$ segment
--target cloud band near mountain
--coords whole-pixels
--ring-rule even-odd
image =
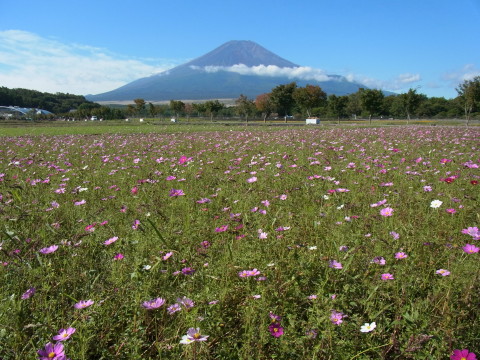
[[[284,77],[292,79],[323,81],[338,80],[338,77],[330,76],[326,74],[324,70],[307,67],[279,67],[275,65],[264,65],[252,66],[250,67],[243,64],[239,64],[231,66],[204,66],[206,67],[191,66],[192,69],[206,71],[204,72],[213,73],[223,71],[232,72],[244,75],[266,76],[273,77]]]

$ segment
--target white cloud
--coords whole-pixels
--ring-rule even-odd
[[[194,69],[201,70],[211,73],[221,71],[225,71],[237,73],[243,75],[253,75],[273,77],[281,76],[293,79],[312,80],[320,81],[337,80],[337,78],[328,76],[324,70],[307,67],[280,67],[273,65],[261,65],[249,67],[243,64],[237,64],[229,67],[221,66],[206,66],[201,68],[197,66],[190,66]]]
[[[137,59],[126,58],[121,55],[109,53],[107,50],[78,44],[65,44],[53,39],[48,39],[29,32],[17,30],[0,31],[0,86],[11,88],[25,88],[54,93],[58,92],[78,94],[94,94],[109,91],[119,87],[131,81],[160,72],[172,67],[174,65],[163,60],[156,60],[157,64],[151,65],[147,62],[155,63],[155,60]]]
[[[263,65],[249,67],[243,64],[238,64],[229,67],[221,66],[204,66],[206,67],[190,66],[194,69],[209,72],[227,71],[245,75],[253,75],[268,76],[272,77],[279,76],[295,79],[322,81],[334,81],[339,80],[338,76],[329,76],[325,70],[306,67],[284,68],[272,65],[267,66]],[[404,73],[399,75],[395,78],[390,80],[381,80],[355,74],[349,74],[344,77],[347,81],[359,83],[371,88],[394,91],[403,89],[409,84],[421,81],[420,74]]]
[[[474,64],[465,64],[462,68],[454,70],[444,74],[442,77],[443,80],[447,81],[450,85],[455,87],[462,83],[466,80],[471,80],[475,77],[480,75],[480,69]]]
[[[421,81],[422,80],[420,74],[403,73],[399,75],[392,79],[388,80],[381,80],[359,75],[350,74],[345,77],[350,81],[360,83],[365,85],[370,88],[383,90],[394,91],[404,90],[409,87],[410,84]]]

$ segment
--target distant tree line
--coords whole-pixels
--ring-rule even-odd
[[[418,93],[416,89],[410,89],[405,93],[387,96],[382,91],[375,89],[360,89],[355,93],[342,96],[328,95],[318,86],[308,85],[304,87],[297,87],[295,81],[289,84],[277,86],[269,93],[259,95],[252,103],[255,107],[251,110],[260,112],[264,120],[275,113],[287,121],[289,115],[297,114],[303,116],[342,119],[356,117],[367,118],[371,121],[372,117],[395,118],[402,118],[408,121],[412,118],[464,118],[468,120],[472,118],[480,118],[480,76],[471,80],[465,81],[457,87],[458,96],[453,99],[446,99],[442,97],[431,97]],[[245,100],[241,95],[237,101],[245,108]]]
[[[431,97],[418,93],[416,89],[410,89],[405,93],[387,96],[380,90],[360,88],[356,93],[342,96],[328,95],[318,85],[308,85],[299,88],[295,82],[276,86],[268,93],[259,95],[253,100],[242,94],[229,107],[218,100],[210,100],[199,103],[185,103],[179,100],[171,100],[169,104],[157,105],[139,98],[133,100],[133,104],[104,106],[86,100],[83,96],[59,93],[53,94],[24,89],[10,89],[0,86],[0,105],[39,108],[47,110],[59,117],[66,117],[78,119],[88,119],[95,115],[98,119],[122,119],[132,117],[166,118],[175,117],[208,117],[212,122],[215,117],[229,118],[240,117],[247,122],[253,118],[261,118],[265,121],[272,117],[283,118],[286,123],[290,117],[316,117],[336,119],[362,118],[370,120],[374,117],[404,119],[408,121],[412,118],[464,118],[468,121],[472,118],[480,118],[480,76],[466,80],[457,87],[458,96],[452,100],[441,97]]]

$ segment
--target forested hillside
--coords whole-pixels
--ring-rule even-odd
[[[37,108],[46,110],[56,114],[66,113],[73,109],[77,109],[82,103],[95,104],[87,100],[86,100],[84,96],[71,94],[59,93],[54,94],[41,92],[35,90],[23,89],[19,88],[15,89],[11,89],[4,87],[0,87],[0,106],[15,106],[31,108]]]

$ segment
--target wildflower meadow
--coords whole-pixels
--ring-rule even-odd
[[[147,132],[56,135],[1,136],[0,145],[0,359],[52,359],[56,360],[129,359],[473,359],[480,355],[480,184],[480,127],[441,126],[241,128],[217,127],[204,130],[173,125],[167,132],[158,127]]]

